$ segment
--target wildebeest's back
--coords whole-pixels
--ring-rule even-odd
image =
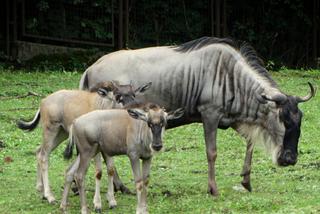
[[[88,112],[88,109],[91,109],[94,104],[93,102],[98,94],[93,94],[89,96],[90,92],[77,90],[60,90],[48,96],[42,100],[40,108],[42,112],[42,116],[50,118],[43,118],[43,120],[53,122],[57,121],[61,121],[62,123],[61,125],[66,129],[68,129],[74,119]],[[89,97],[91,98],[90,100],[84,99]]]
[[[202,88],[205,77],[202,68],[207,67],[204,63],[203,58],[211,57],[203,54],[204,49],[195,51],[188,53],[181,53],[177,51],[172,47],[155,47],[136,50],[118,51],[103,57],[86,70],[88,81],[87,83],[90,87],[100,81],[110,80],[114,79],[126,84],[132,80],[134,84],[138,85],[148,81],[152,82],[152,86],[149,91],[144,94],[147,100],[158,104],[169,110],[175,109],[181,107],[185,107],[187,117],[191,117],[198,113],[196,107]],[[212,63],[212,60],[207,60],[206,63]]]
[[[126,154],[127,144],[127,138],[128,132],[132,129],[133,125],[132,124],[134,120],[128,114],[126,110],[118,109],[111,109],[109,110],[97,110],[93,111],[81,116],[74,121],[74,130],[76,135],[81,139],[86,139],[89,144],[94,144],[98,143],[101,147],[99,148],[107,154],[111,156],[113,155]]]

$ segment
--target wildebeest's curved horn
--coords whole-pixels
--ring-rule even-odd
[[[303,97],[300,97],[296,96],[296,100],[298,103],[303,102],[305,102],[309,100],[314,96],[315,96],[315,92],[316,92],[314,87],[313,86],[309,81],[308,84],[310,88],[310,92],[307,96]]]
[[[287,96],[285,94],[279,93],[276,94],[272,96],[267,95],[264,93],[260,95],[262,96],[261,97],[265,100],[271,101],[275,102],[275,103],[280,105],[285,103],[287,100]]]

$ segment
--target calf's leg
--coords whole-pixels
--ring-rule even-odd
[[[47,199],[49,203],[51,203],[55,202],[55,199],[50,189],[48,174],[48,167],[49,157],[51,153],[61,142],[67,138],[67,136],[65,132],[59,127],[50,127],[46,126],[48,127],[44,127],[43,136],[43,142],[39,149],[38,148],[37,153],[36,155],[38,163],[38,167],[37,167],[40,172],[41,173],[37,172],[38,176],[37,175],[38,178],[42,177],[43,191],[43,197]],[[41,189],[41,184],[40,186],[38,181],[37,184],[37,189]]]
[[[147,210],[143,209],[142,204],[142,195],[143,183],[143,179],[141,174],[141,170],[140,161],[138,158],[130,158],[131,165],[134,177],[136,189],[137,199],[137,203],[136,214],[146,214],[147,212]]]
[[[70,191],[71,185],[74,180],[74,176],[76,172],[78,169],[80,162],[80,156],[78,155],[76,159],[70,166],[67,170],[66,172],[65,179],[64,189],[60,206],[60,209],[62,209],[62,211],[66,212],[67,205],[68,201],[68,195]]]
[[[85,214],[89,213],[86,200],[85,185],[85,176],[90,163],[90,161],[93,155],[90,151],[85,151],[87,152],[80,152],[80,163],[77,171],[75,175],[75,180],[78,187],[80,199],[81,209],[81,214]]]
[[[113,183],[114,173],[114,162],[112,157],[106,156],[105,161],[107,166],[108,178],[108,186],[107,199],[109,203],[109,208],[111,208],[111,209],[117,206],[117,203],[114,196],[114,187]]]
[[[140,206],[138,203],[138,205],[143,212],[144,213],[148,213],[147,208],[147,189],[149,182],[149,178],[151,163],[151,158],[142,161],[142,171],[143,185],[141,193],[141,197]]]
[[[95,178],[96,183],[95,184],[95,191],[94,200],[93,200],[95,212],[101,212],[102,205],[101,204],[100,186],[101,182],[102,170],[101,156],[99,152],[95,157],[95,167],[96,171]]]

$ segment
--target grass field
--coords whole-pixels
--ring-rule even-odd
[[[165,151],[154,157],[152,165],[150,185],[148,195],[149,213],[287,213],[320,213],[320,97],[318,93],[312,101],[300,104],[300,108],[304,113],[299,149],[299,160],[296,166],[281,168],[272,164],[270,156],[259,149],[255,150],[253,160],[252,181],[253,193],[236,190],[235,186],[239,186],[241,179],[240,175],[245,152],[245,142],[233,130],[219,131],[218,136],[217,182],[220,193],[219,197],[213,198],[207,194],[207,167],[202,126],[201,124],[194,124],[167,131],[165,138]],[[0,213],[60,213],[59,204],[50,205],[40,197],[35,188],[36,180],[36,166],[35,151],[41,140],[41,132],[40,127],[29,134],[16,128],[15,121],[20,118],[31,119],[38,108],[41,97],[63,88],[77,88],[81,73],[46,72],[42,73],[32,72],[9,71],[1,70],[0,76]],[[306,83],[310,81],[316,86],[320,86],[320,71],[298,71],[284,70],[271,74],[279,84],[281,89],[289,94],[302,95],[307,94],[309,89]],[[61,196],[65,169],[71,163],[63,160],[62,155],[65,144],[63,144],[51,154],[49,175],[52,189],[59,203]],[[117,193],[116,197],[118,205],[114,210],[108,210],[105,195],[107,183],[106,172],[103,176],[103,211],[111,213],[134,213],[136,205],[136,196]],[[134,184],[128,158],[123,156],[115,158],[120,176],[128,187],[133,190]],[[91,209],[94,189],[93,168],[91,166],[86,180],[88,201]],[[79,213],[80,209],[78,197],[70,195],[69,213]],[[35,92],[41,96],[25,96],[29,92]]]

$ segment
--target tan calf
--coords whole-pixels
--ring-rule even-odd
[[[115,103],[115,93],[118,97],[118,101],[120,101],[124,104],[134,100],[135,93],[142,92],[148,88],[152,83],[149,83],[140,87],[136,90],[133,89],[132,85],[118,85],[114,82],[104,82],[91,89],[91,92],[78,90],[60,90],[48,96],[42,100],[39,108],[33,120],[29,122],[18,121],[18,126],[20,129],[32,131],[36,127],[40,120],[43,130],[43,142],[37,150],[36,155],[38,163],[37,166],[37,183],[36,187],[48,201],[50,203],[54,202],[55,199],[50,189],[48,174],[48,163],[50,153],[62,142],[67,139],[70,127],[74,119],[84,114],[97,109],[109,109],[122,106]],[[100,181],[99,176],[96,176],[96,185],[97,183],[96,193],[94,199],[94,203],[97,210],[101,209],[100,188]],[[101,166],[99,165],[100,157],[99,155],[96,159],[96,166],[97,174],[101,173]],[[123,95],[127,99],[122,99]]]
[[[147,188],[151,161],[153,153],[161,150],[163,137],[167,121],[181,117],[184,111],[180,108],[173,112],[167,113],[157,105],[153,104],[146,104],[142,107],[125,110],[121,109],[103,110],[97,110],[81,116],[75,120],[72,126],[70,134],[70,140],[76,143],[79,153],[77,158],[67,171],[66,176],[66,180],[61,205],[61,209],[66,210],[68,195],[72,181],[75,179],[79,189],[81,204],[81,213],[88,213],[84,184],[85,176],[90,160],[100,151],[107,165],[109,179],[108,192],[107,197],[111,205],[115,206],[116,202],[114,197],[113,184],[112,185],[113,177],[114,165],[111,157],[117,155],[127,155],[130,159],[135,181],[138,201],[136,213],[147,213]],[[142,159],[142,171],[141,173],[140,159]]]

